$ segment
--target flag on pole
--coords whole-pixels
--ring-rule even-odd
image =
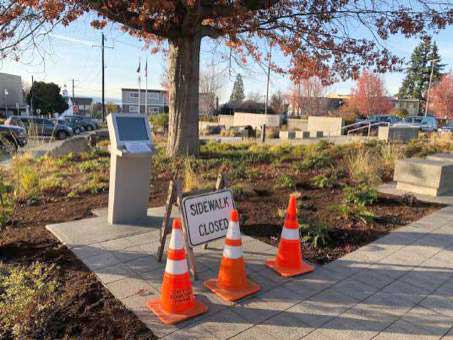
[[[138,93],[138,113],[141,113],[141,58],[139,58],[139,64],[137,69],[138,77],[139,88]]]
[[[148,115],[148,81],[148,68],[147,59],[146,57],[145,68],[145,114]]]

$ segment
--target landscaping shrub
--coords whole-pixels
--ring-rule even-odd
[[[14,211],[15,205],[13,200],[11,196],[12,187],[6,183],[3,176],[0,176],[0,230],[4,228],[7,224],[11,222]]]
[[[374,204],[378,198],[378,194],[377,190],[366,183],[360,183],[354,186],[345,186],[343,189],[344,199],[346,203],[359,206],[366,206]]]
[[[313,248],[323,247],[327,245],[330,240],[329,232],[329,228],[324,224],[309,225],[307,224],[301,224],[302,241],[310,243]]]
[[[18,266],[7,266],[1,263],[0,265],[0,338],[33,338],[37,331],[46,327],[46,323],[48,319],[48,315],[51,314],[57,297],[56,290],[58,286],[56,280],[51,279],[52,273],[55,269],[40,263],[34,263],[30,267]],[[30,314],[36,317],[30,318]],[[30,320],[34,321],[30,325]]]
[[[294,189],[295,187],[295,180],[290,176],[285,174],[280,176],[276,179],[275,186],[276,188],[285,189]]]
[[[322,151],[318,153],[318,152],[313,151],[306,154],[301,164],[303,170],[319,170],[327,167],[332,165],[333,161],[328,152]]]
[[[364,206],[360,205],[348,204],[341,204],[337,205],[333,205],[332,208],[334,211],[340,213],[341,216],[346,219],[357,220],[367,224],[374,220],[375,216],[373,212],[368,209]]]
[[[345,167],[351,179],[356,182],[363,182],[367,183],[371,185],[377,185],[381,180],[379,164],[379,160],[376,159],[376,155],[374,155],[369,151],[363,147],[356,149],[352,149],[345,159]]]
[[[316,176],[312,178],[312,184],[317,188],[323,189],[326,188],[331,188],[334,186],[338,179],[334,174],[322,175],[322,174]]]

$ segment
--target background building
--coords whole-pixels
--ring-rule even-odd
[[[26,105],[24,102],[24,98],[21,77],[16,75],[8,74],[4,73],[0,73],[0,114],[5,117],[13,114],[17,114],[26,111]]]
[[[93,98],[81,97],[76,97],[74,98],[73,99],[73,105],[77,107],[79,112],[75,113],[82,116],[91,116],[92,112],[93,104]]]
[[[412,116],[414,115],[418,115],[420,111],[420,101],[417,99],[394,99],[392,100],[394,104],[396,109],[405,110],[407,110],[408,114],[408,115]]]
[[[146,91],[142,89],[139,97],[139,89],[123,88],[122,91],[122,113],[145,113],[145,99]],[[168,98],[166,91],[162,90],[149,89],[147,92],[148,99],[147,102],[147,106],[148,114],[163,112],[168,112]],[[140,96],[140,106],[139,103],[139,98]]]

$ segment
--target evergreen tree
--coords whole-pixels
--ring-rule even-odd
[[[413,99],[417,99],[421,101],[420,109],[424,108],[426,101],[426,96],[431,74],[432,73],[432,84],[436,83],[441,77],[441,72],[445,65],[440,63],[440,57],[436,43],[432,43],[431,39],[426,38],[415,48],[412,54],[406,76],[399,91],[398,98]]]
[[[33,92],[33,106],[35,113],[38,108],[41,112],[41,114],[46,114],[61,113],[68,109],[68,105],[63,96],[60,94],[61,90],[57,84],[53,83],[48,83],[36,81],[33,85],[26,97],[27,104],[31,104],[31,95]]]
[[[244,90],[244,86],[241,74],[238,74],[236,78],[230,98],[230,102],[236,102],[238,103],[242,102],[245,98]]]

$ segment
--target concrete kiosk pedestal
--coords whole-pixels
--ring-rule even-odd
[[[137,224],[144,221],[147,217],[147,210],[149,194],[149,183],[151,171],[152,144],[151,142],[149,125],[146,117],[142,115],[125,115],[111,114],[107,118],[111,144],[111,156],[110,179],[108,209],[107,219],[110,224]]]

